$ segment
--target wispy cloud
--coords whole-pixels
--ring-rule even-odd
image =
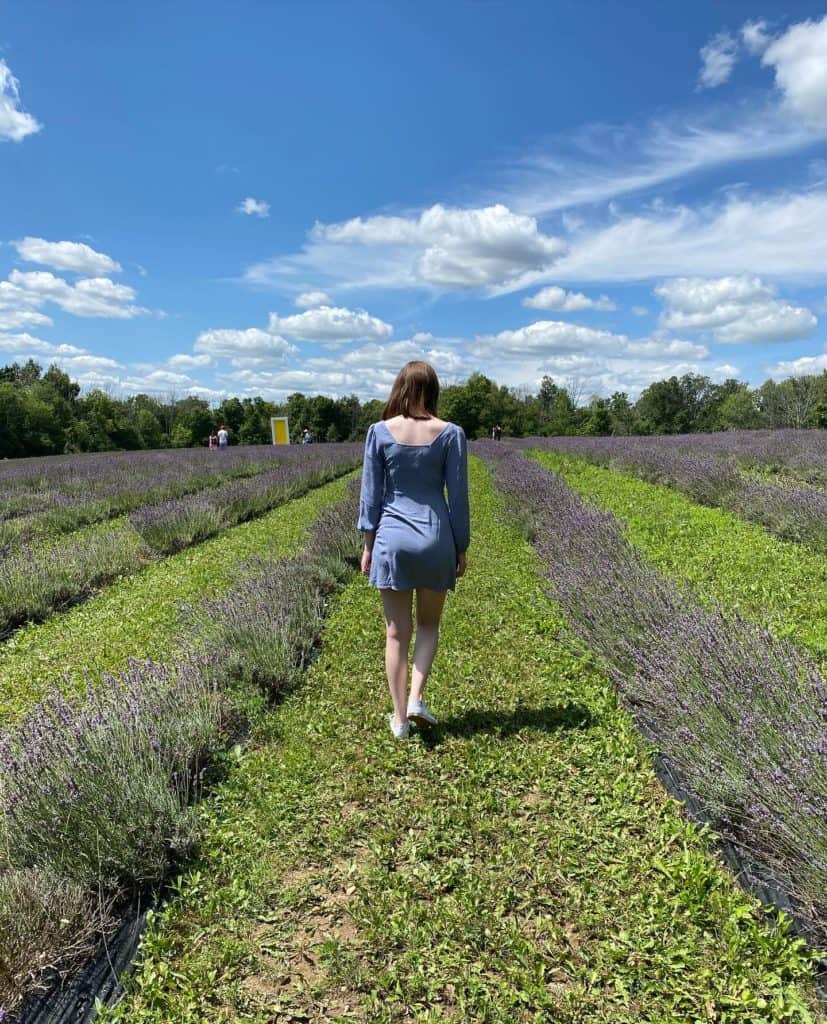
[[[250,197],[246,197],[239,205],[236,209],[239,212],[246,215],[254,215],[264,219],[269,216],[270,206],[268,202]]]
[[[580,206],[599,203],[648,190],[734,163],[765,159],[804,150],[820,142],[824,136],[771,103],[759,109],[744,104],[713,108],[702,114],[682,115],[651,121],[642,127],[595,125],[583,129],[568,140],[557,140],[547,148],[553,152],[537,151],[506,171],[506,200],[511,207],[538,217]]]
[[[721,85],[727,81],[737,60],[738,52],[738,40],[727,32],[718,32],[700,51],[701,65],[698,82],[700,88],[713,88]]]
[[[570,240],[570,252],[553,268],[555,281],[597,282],[630,281],[691,275],[704,277],[749,273],[794,281],[824,281],[827,277],[827,189],[800,193],[783,192],[766,195],[731,195],[722,201],[693,207],[683,204],[621,215],[582,227]]]
[[[18,142],[42,129],[42,125],[31,115],[23,109],[20,101],[18,80],[14,77],[7,63],[0,58],[0,141],[11,141]]]

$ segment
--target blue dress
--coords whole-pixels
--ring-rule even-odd
[[[408,590],[423,587],[443,592],[456,586],[456,554],[469,548],[470,536],[466,440],[462,428],[450,422],[430,444],[414,445],[397,443],[384,421],[379,421],[369,427],[365,448],[358,529],[376,531],[369,579],[370,585],[383,589]]]

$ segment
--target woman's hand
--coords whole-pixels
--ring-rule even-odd
[[[361,560],[361,574],[369,576],[372,558],[372,550],[365,546],[362,553]]]
[[[457,577],[461,577],[466,573],[467,565],[467,556],[465,552],[457,554],[457,564],[456,573]]]

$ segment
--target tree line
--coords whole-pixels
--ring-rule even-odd
[[[233,444],[262,444],[271,442],[270,417],[287,415],[293,441],[307,428],[316,441],[362,440],[370,423],[381,417],[384,401],[375,399],[363,403],[354,395],[336,398],[295,393],[279,404],[259,397],[227,398],[215,407],[201,397],[168,395],[163,398],[142,393],[121,399],[100,388],[82,394],[80,385],[54,364],[46,370],[33,360],[0,367],[0,458],[94,451],[203,446],[219,424],[226,424]],[[688,374],[651,383],[633,403],[624,391],[583,401],[582,387],[574,380],[564,386],[545,375],[536,394],[499,385],[481,373],[474,373],[464,382],[442,387],[439,415],[462,426],[469,438],[489,436],[495,423],[501,426],[504,436],[560,435],[569,434],[608,435],[683,433],[766,427],[827,428],[827,370],[820,374],[767,381],[755,389],[734,378],[717,384],[704,375]]]

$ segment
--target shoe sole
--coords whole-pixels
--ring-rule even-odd
[[[409,714],[407,719],[420,727],[432,727],[437,724],[437,722],[416,714]]]

